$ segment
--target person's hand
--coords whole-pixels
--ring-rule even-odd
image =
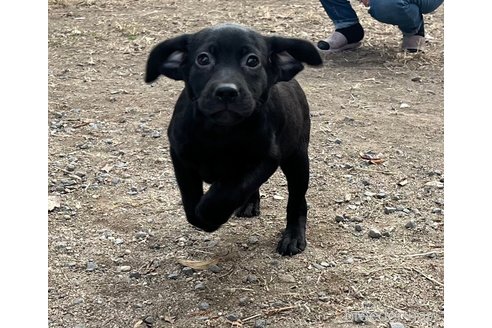
[[[361,4],[362,2],[367,8],[370,4],[370,0],[360,0]]]

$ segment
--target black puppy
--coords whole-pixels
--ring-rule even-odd
[[[215,231],[230,218],[234,211],[238,217],[250,217],[259,215],[259,188],[280,166],[288,182],[287,225],[276,250],[283,255],[293,255],[303,251],[306,246],[305,232],[307,211],[305,196],[308,186],[309,172],[308,146],[310,130],[309,107],[304,93],[293,77],[303,69],[303,62],[312,65],[321,65],[322,61],[315,47],[305,40],[262,35],[248,28],[231,24],[224,24],[202,30],[194,34],[185,34],[158,44],[150,53],[147,64],[145,82],[152,83],[161,74],[176,80],[184,80],[185,86],[177,102],[168,130],[172,160],[187,219],[191,224],[208,232]],[[203,193],[203,181],[212,185],[207,192]]]

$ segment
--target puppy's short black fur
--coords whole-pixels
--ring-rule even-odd
[[[158,44],[150,53],[147,64],[145,81],[150,84],[162,74],[172,79],[184,81],[185,86],[177,102],[168,130],[172,160],[187,219],[191,224],[208,232],[215,231],[230,218],[233,213],[240,217],[252,217],[260,214],[260,201],[259,188],[280,166],[288,182],[287,225],[276,250],[283,255],[293,255],[303,251],[306,246],[305,232],[307,211],[305,196],[308,186],[309,172],[308,146],[310,130],[309,107],[304,93],[294,76],[304,68],[303,63],[310,65],[321,65],[322,61],[315,47],[309,42],[298,39],[262,35],[248,28],[231,24],[224,24],[202,30],[194,34],[185,34]],[[203,193],[203,181],[212,185],[207,192]]]

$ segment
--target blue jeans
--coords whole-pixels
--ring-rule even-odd
[[[444,0],[370,0],[370,5],[369,14],[375,19],[383,23],[397,25],[402,32],[409,35],[417,33],[423,23],[422,14],[426,14],[435,10],[442,4]],[[350,26],[359,22],[357,15],[348,0],[319,0],[326,12],[335,25],[335,29],[340,29]]]

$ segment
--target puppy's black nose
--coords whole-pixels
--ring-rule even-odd
[[[238,97],[239,93],[238,89],[236,85],[232,83],[222,83],[217,86],[214,93],[215,97],[224,102],[232,102]]]

